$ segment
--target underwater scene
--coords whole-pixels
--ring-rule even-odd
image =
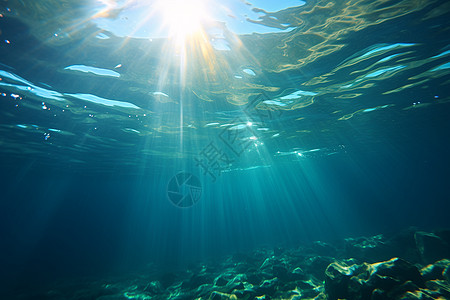
[[[450,299],[450,1],[441,0],[87,0],[0,0],[0,299],[186,300],[327,299]]]

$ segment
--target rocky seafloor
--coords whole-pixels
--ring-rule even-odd
[[[206,299],[351,299],[364,299],[450,299],[450,230],[421,231],[410,229],[392,236],[379,235],[368,237],[349,238],[328,243],[317,241],[308,245],[294,248],[261,248],[248,253],[240,253],[201,263],[179,272],[159,272],[149,271],[120,277],[59,283],[44,291],[18,293],[19,299],[95,299],[99,300],[140,299],[175,299],[179,300]]]

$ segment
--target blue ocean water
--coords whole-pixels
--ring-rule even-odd
[[[163,8],[158,1],[0,1],[0,218],[2,281],[7,291],[17,295],[46,285],[90,276],[95,278],[151,270],[163,273],[235,253],[245,253],[261,247],[295,247],[316,241],[332,241],[353,237],[396,233],[413,226],[425,230],[449,227],[450,107],[450,7],[446,1],[289,1],[283,6],[271,1],[205,3],[205,11],[212,10],[211,18],[197,18],[186,6],[179,16],[176,7]],[[175,15],[177,19],[164,19],[166,15]]]

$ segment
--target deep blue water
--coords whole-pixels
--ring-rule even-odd
[[[0,215],[2,282],[11,287],[20,288],[58,279],[121,273],[145,268],[152,264],[162,272],[226,254],[249,251],[258,247],[295,246],[317,240],[329,241],[348,237],[383,233],[391,234],[412,226],[427,229],[449,228],[450,106],[450,30],[448,5],[443,1],[431,1],[423,6],[415,1],[394,1],[381,5],[362,1],[349,7],[362,9],[345,11],[341,2],[330,8],[317,9],[322,3],[314,2],[274,13],[280,24],[291,24],[290,30],[260,34],[234,34],[224,29],[224,39],[230,49],[208,48],[201,53],[198,43],[179,51],[165,39],[151,40],[116,36],[79,15],[61,14],[58,5],[53,12],[45,3],[31,7],[15,1],[0,1],[0,143],[1,188]],[[201,197],[193,207],[179,208],[169,201],[167,190],[170,179],[182,170],[199,178],[202,188]],[[216,168],[204,169],[198,162],[211,143],[221,152],[215,158]],[[85,13],[89,8],[73,3],[62,9]],[[230,147],[230,135],[240,141],[238,153]],[[261,27],[268,27],[270,22],[265,19]]]

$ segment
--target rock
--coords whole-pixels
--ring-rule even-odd
[[[277,286],[278,282],[278,278],[274,277],[276,278],[274,278],[270,280],[264,280],[259,286],[255,288],[256,294],[260,296],[263,295],[272,295],[275,293]]]
[[[327,243],[319,241],[314,241],[311,247],[311,248],[313,252],[317,255],[323,256],[336,257],[337,255],[337,249],[333,246]]]
[[[273,271],[273,275],[274,277],[278,277],[281,280],[288,280],[290,274],[288,272],[287,268],[281,265],[274,265],[272,269]]]
[[[432,291],[434,295],[439,296],[443,296],[447,298],[445,299],[450,299],[450,283],[446,281],[438,280],[431,280],[426,283],[427,288],[431,291]]]
[[[434,300],[436,299],[432,297],[421,291],[417,291],[413,292],[406,292],[401,298],[401,300]]]
[[[400,258],[392,258],[391,260],[383,262],[372,264],[372,266],[375,270],[373,275],[377,275],[381,277],[389,277],[397,279],[403,282],[410,280],[415,284],[420,287],[424,287],[425,282],[417,267],[406,261]]]
[[[383,235],[348,239],[330,244],[319,241],[292,249],[286,248],[262,248],[247,254],[228,255],[221,260],[195,263],[187,269],[183,268],[175,273],[161,273],[157,270],[144,274],[117,281],[113,279],[85,282],[53,287],[51,293],[43,294],[48,288],[32,293],[28,292],[21,295],[21,299],[102,299],[107,300],[130,299],[164,299],[181,300],[204,299],[217,300],[228,299],[245,300],[268,299],[298,299],[331,300],[339,299],[356,300],[407,300],[450,299],[450,260],[448,251],[450,243],[450,231],[444,230],[429,233],[410,229],[405,232],[387,239]],[[379,260],[394,252],[402,256],[388,256],[394,258],[383,261]],[[411,262],[425,266],[420,270]]]
[[[231,259],[233,263],[242,263],[249,266],[255,266],[260,265],[263,260],[268,256],[269,256],[268,251],[263,249],[259,249],[250,254],[238,253],[234,254]]]
[[[248,274],[247,275],[247,282],[250,283],[254,285],[259,285],[260,282],[264,279],[263,275],[258,272],[252,272]]]
[[[195,289],[200,286],[207,283],[211,283],[212,281],[210,275],[206,274],[193,274],[189,280],[183,282],[181,286],[184,289]]]
[[[247,279],[247,276],[244,274],[238,274],[231,280],[230,280],[226,286],[226,290],[231,292],[232,291],[236,289],[240,290],[245,288],[244,283]]]
[[[317,285],[315,284],[310,280],[300,280],[295,282],[296,286],[301,289],[304,290],[312,290],[310,289],[319,290],[321,286],[322,285]]]
[[[260,270],[264,270],[270,268],[275,264],[279,263],[279,260],[273,256],[266,258],[262,264],[261,265],[259,269]]]
[[[187,292],[180,292],[180,291],[174,294],[171,294],[167,296],[167,299],[176,300],[191,300],[196,298],[193,293],[189,291]],[[128,299],[145,299],[145,297],[128,297]]]
[[[196,289],[194,293],[196,296],[197,297],[202,297],[208,295],[214,288],[214,286],[210,284],[204,284],[202,285],[201,285]]]
[[[243,290],[235,290],[234,289],[233,294],[237,296],[238,299],[253,299],[256,295],[256,291],[252,288],[254,287],[247,287]]]
[[[316,285],[310,281],[298,281],[300,282],[296,282],[295,288],[289,291],[286,295],[286,292],[281,299],[315,299],[322,291],[322,285]],[[290,298],[293,297],[295,298]]]
[[[331,299],[349,298],[349,289],[350,279],[354,276],[358,275],[366,271],[370,267],[367,265],[363,265],[359,266],[354,264],[355,265],[348,265],[346,261],[332,262],[327,268],[325,272],[325,290],[330,300]]]
[[[436,279],[441,280],[445,280],[445,272],[446,268],[449,268],[450,264],[450,260],[448,259],[444,259],[439,261],[438,261],[433,264],[428,265],[420,270],[420,272],[425,281],[434,280]]]
[[[299,267],[297,267],[291,272],[290,277],[293,281],[300,280],[304,280],[308,279],[307,274]]]
[[[143,291],[153,295],[157,294],[162,292],[162,286],[160,282],[158,281],[152,281],[144,287]]]
[[[114,284],[104,284],[103,286],[102,284],[102,288],[99,292],[99,294],[103,296],[112,295],[121,294],[121,290],[120,287]]]
[[[391,254],[387,259],[394,257],[399,257],[412,262],[420,262],[420,255],[418,251],[416,246],[416,242],[414,236],[418,228],[412,227],[402,231],[389,239],[385,244],[391,249],[390,254]]]
[[[348,298],[348,287],[350,278],[352,274],[349,270],[349,266],[344,263],[332,262],[327,268],[325,272],[325,289],[329,298],[331,299]]]
[[[315,300],[328,300],[328,299],[327,295],[323,292],[319,293],[316,297],[312,298]]]
[[[209,298],[211,300],[232,300],[236,299],[237,300],[237,297],[234,295],[224,293],[215,291],[213,292],[212,292]]]
[[[370,299],[373,300],[383,300],[388,299],[388,295],[387,294],[384,290],[378,289],[377,288],[373,290],[370,296]]]
[[[229,275],[222,274],[220,275],[214,279],[214,285],[219,287],[224,286],[230,281]]]
[[[254,267],[254,266],[245,262],[240,262],[235,265],[233,269],[235,273],[246,273],[249,269],[253,269]]]
[[[245,289],[244,283],[242,282],[236,282],[234,283],[226,286],[232,291],[235,290],[240,290]]]
[[[443,271],[442,270],[442,274],[444,278],[447,282],[450,282],[450,265],[447,265]]]
[[[396,299],[409,292],[415,292],[425,287],[425,282],[420,273],[417,267],[402,259],[398,258],[390,259],[392,260],[371,264],[351,265],[350,267],[345,261],[335,262],[329,265],[325,273],[325,291],[330,299],[338,299],[342,298],[358,300],[369,299]]]
[[[398,255],[393,248],[387,245],[383,235],[375,235],[377,236],[367,237],[351,238],[345,239],[346,244],[345,247],[345,255],[348,257],[352,257],[358,259],[359,261],[363,261],[371,263],[376,262],[382,260],[386,260],[394,256]]]
[[[310,257],[306,259],[303,263],[302,267],[307,273],[312,275],[319,280],[324,280],[325,278],[325,271],[328,265],[336,260],[330,257],[320,256],[316,256],[314,257]]]
[[[403,295],[407,293],[407,292],[411,292],[413,293],[420,290],[420,288],[415,284],[411,281],[407,281],[402,284],[395,287],[394,287],[390,293],[392,295]]]
[[[302,291],[297,288],[290,290],[284,293],[282,298],[291,299],[295,299],[302,296]]]
[[[450,258],[450,245],[444,240],[435,234],[433,233],[428,233],[419,231],[415,233],[415,239],[418,251],[419,251],[422,261],[427,264],[433,263],[438,260],[446,258]]]

